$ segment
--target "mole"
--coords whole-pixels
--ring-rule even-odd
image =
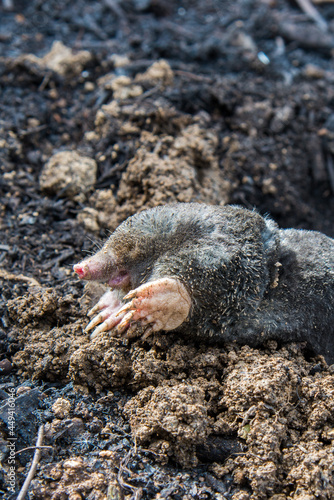
[[[275,340],[281,343],[292,342],[307,342],[313,353],[323,355],[329,365],[334,363],[334,240],[318,231],[287,229],[280,229],[273,220],[254,211],[237,206],[214,206],[196,203],[177,203],[145,210],[128,218],[115,230],[96,254],[75,265],[74,270],[81,279],[105,283],[108,289],[88,314],[92,319],[86,328],[94,338],[106,331],[112,336],[131,338],[141,336],[144,340],[155,331],[173,331],[209,342],[234,342],[258,347],[268,340]]]

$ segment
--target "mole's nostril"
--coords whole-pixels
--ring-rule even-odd
[[[84,277],[86,273],[85,274],[84,268],[81,264],[77,264],[73,266],[74,273],[75,271],[81,279],[82,278]]]

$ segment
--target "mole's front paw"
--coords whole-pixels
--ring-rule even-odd
[[[113,299],[112,292],[108,292],[102,297],[97,305],[91,310],[89,314],[94,314],[97,310],[102,310],[89,324],[85,330],[88,331],[96,327],[90,338],[94,338],[101,332],[112,330],[111,335],[130,338],[140,335],[145,339],[153,332],[161,330],[173,330],[182,324],[188,316],[191,305],[191,299],[185,287],[177,279],[169,278],[165,278],[147,283],[128,293],[123,299],[132,299],[126,304],[120,307],[120,302]]]
[[[153,332],[161,330],[173,330],[182,324],[186,319],[189,313],[191,305],[191,299],[186,289],[182,283],[176,279],[170,278],[164,278],[147,283],[128,293],[123,299],[132,299],[116,313],[116,317],[121,317],[122,321],[115,327],[115,334],[131,337],[141,334],[144,339],[146,338]]]

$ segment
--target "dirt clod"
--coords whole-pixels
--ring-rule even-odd
[[[96,173],[97,167],[96,162],[92,159],[81,155],[74,151],[63,151],[53,155],[45,165],[40,176],[40,186],[42,190],[51,194],[63,195],[72,198],[91,189],[96,181]]]

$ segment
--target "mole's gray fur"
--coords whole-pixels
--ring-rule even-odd
[[[110,242],[118,255],[124,256],[124,264],[131,274],[133,287],[163,277],[177,277],[186,287],[192,300],[190,316],[177,330],[206,339],[259,345],[272,338],[280,342],[307,341],[315,353],[323,355],[329,364],[334,363],[334,240],[318,232],[292,229],[282,230],[269,218],[264,218],[256,212],[233,206],[220,207],[191,203],[162,206],[145,211],[131,217],[118,227],[110,238]]]

